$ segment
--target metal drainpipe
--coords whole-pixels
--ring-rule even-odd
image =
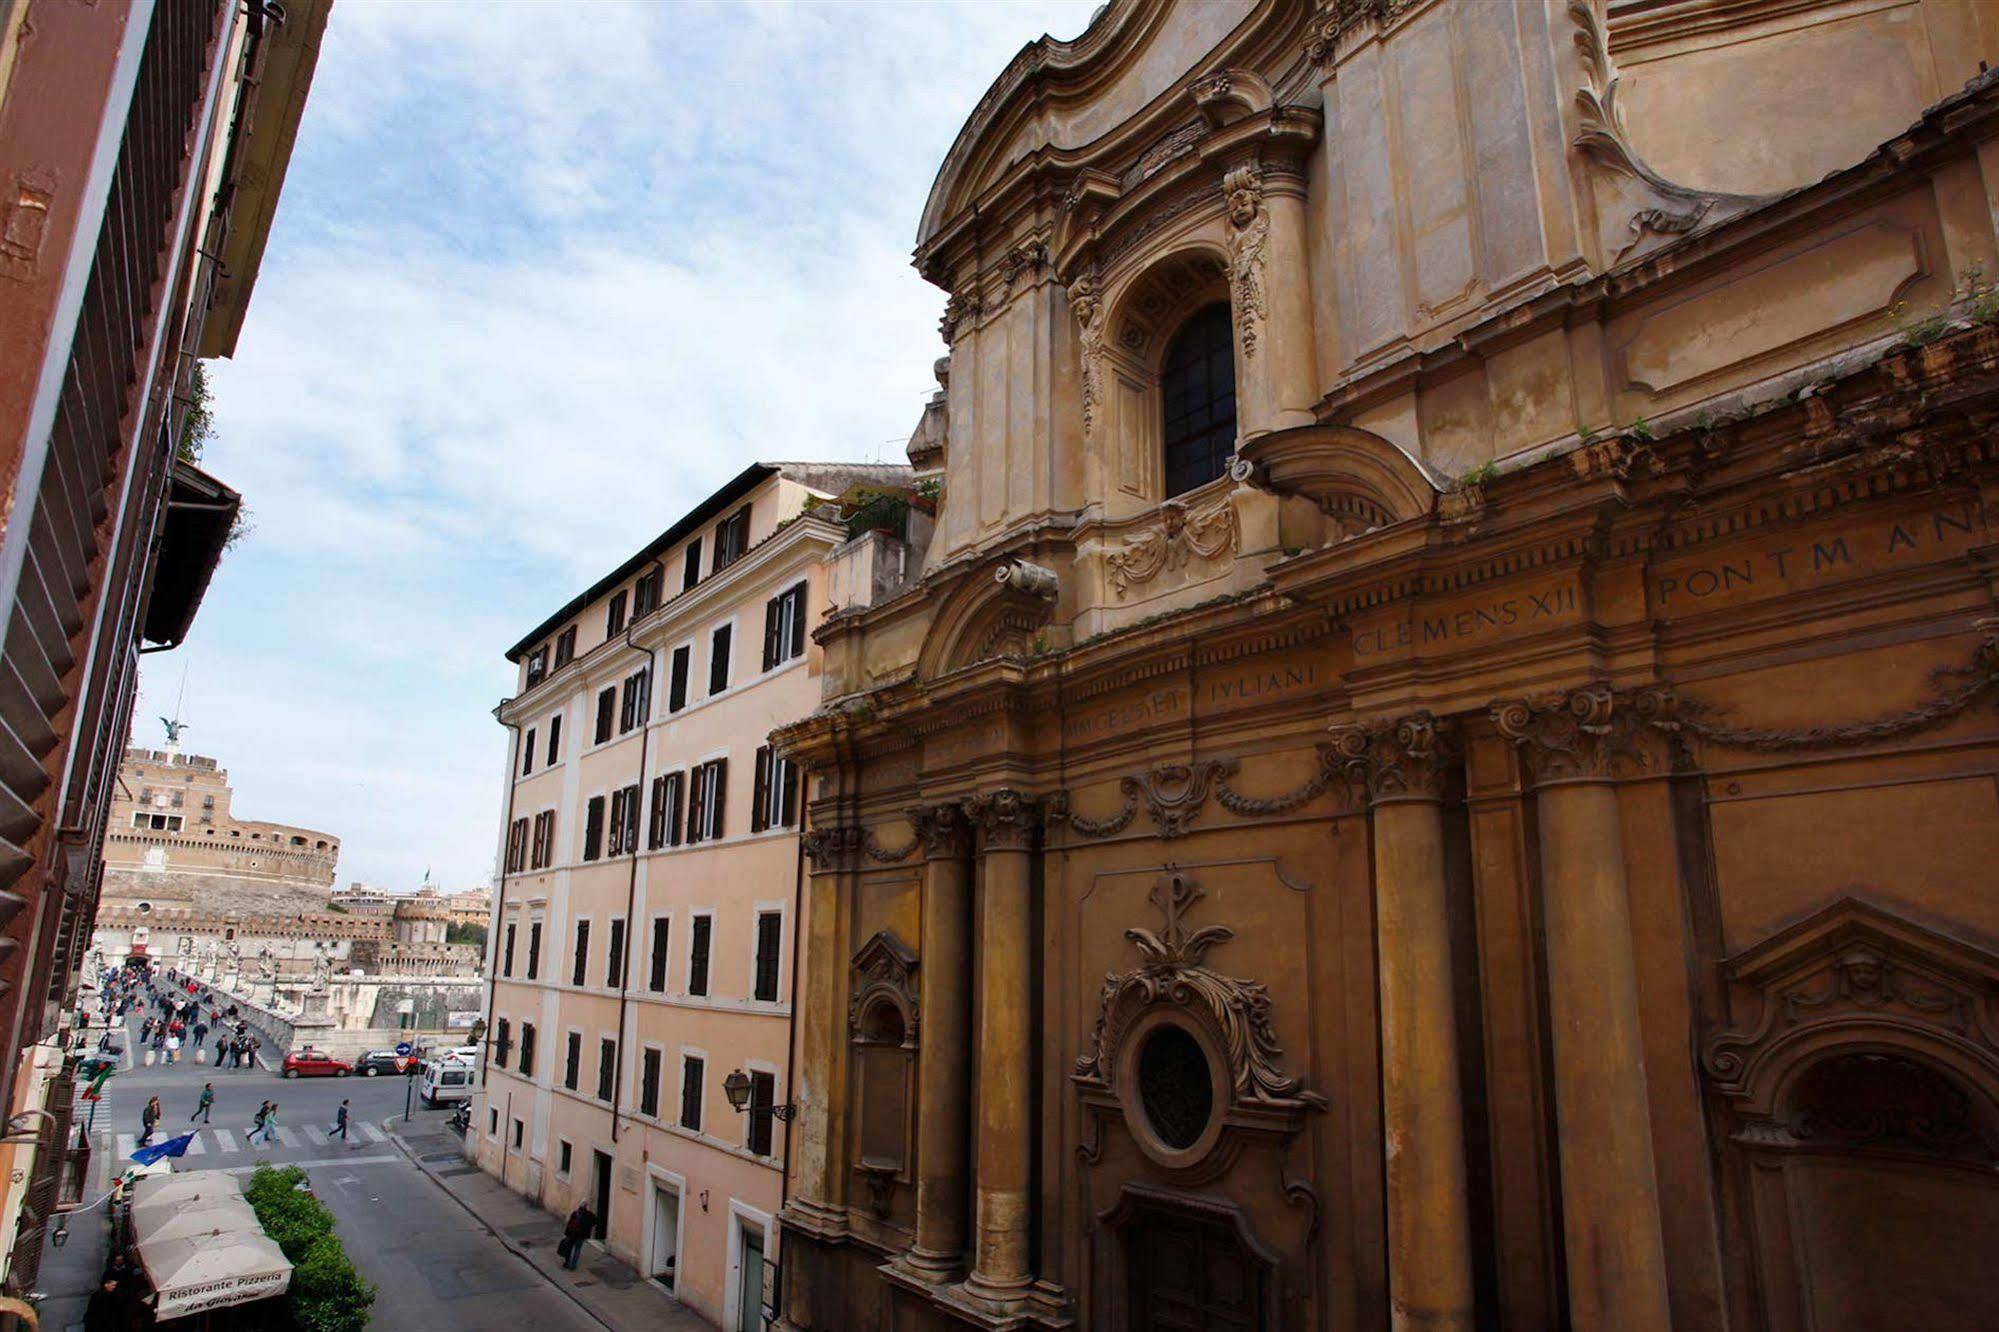
[[[639,850],[635,844],[626,849],[631,858],[620,974],[618,1017],[618,1048],[613,1071],[611,1138],[614,1145],[619,1142],[620,1109],[623,1065],[627,1050],[626,1020],[629,1002],[631,962],[636,923],[633,918]],[[647,660],[647,716],[639,721],[641,735],[635,799],[646,795],[646,776],[652,708],[652,687],[656,680],[656,656],[652,649],[644,649]],[[651,614],[664,604],[664,562],[656,558],[651,564],[658,577],[661,599],[647,614]],[[625,645],[634,652],[641,651],[631,638],[641,617],[635,617],[627,624],[624,636]],[[627,814],[636,823],[637,815]]]

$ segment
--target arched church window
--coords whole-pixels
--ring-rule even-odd
[[[1217,303],[1197,311],[1181,326],[1169,345],[1160,372],[1165,493],[1169,498],[1211,481],[1224,474],[1236,442],[1236,405],[1231,314],[1227,303]]]

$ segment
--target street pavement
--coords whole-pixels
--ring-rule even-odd
[[[602,1325],[457,1201],[395,1144],[384,1126],[393,1118],[400,1127],[408,1088],[403,1077],[283,1078],[275,1071],[285,1051],[267,1039],[262,1052],[265,1067],[233,1069],[208,1063],[130,1064],[107,1082],[101,1103],[77,1102],[77,1121],[91,1124],[92,1166],[86,1201],[100,1199],[114,1174],[129,1165],[147,1098],[158,1095],[163,1107],[155,1144],[193,1128],[197,1135],[176,1170],[223,1169],[247,1174],[261,1164],[302,1166],[315,1192],[334,1214],[338,1234],[362,1274],[378,1288],[370,1327],[378,1332],[432,1332],[441,1327],[467,1332],[528,1327],[559,1332],[599,1332]],[[43,1327],[61,1329],[81,1326],[84,1303],[104,1260],[107,1230],[101,1209],[76,1217],[67,1247],[47,1250],[41,1281]],[[410,1094],[411,1119],[404,1132],[459,1141],[448,1127],[449,1109],[427,1110]],[[279,1102],[278,1127],[269,1146],[247,1143],[251,1117],[266,1098]],[[217,1092],[208,1123],[189,1124],[205,1081]],[[344,1143],[330,1131],[341,1099],[350,1100],[350,1138]],[[137,1023],[126,1032],[126,1049],[138,1057]]]

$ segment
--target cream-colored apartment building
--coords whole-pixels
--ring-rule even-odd
[[[828,577],[836,552],[853,549],[839,502],[875,489],[907,490],[907,467],[773,463],[753,465],[511,648],[519,689],[496,713],[512,734],[501,862],[494,899],[485,1072],[467,1149],[480,1166],[559,1215],[587,1200],[599,1217],[598,1241],[723,1328],[759,1328],[766,1262],[774,1269],[789,1107],[794,944],[800,928],[799,775],[771,754],[769,731],[811,713],[820,700],[821,653],[811,634],[833,600]],[[734,1109],[724,1085],[734,1073],[748,1081],[747,1110]]]

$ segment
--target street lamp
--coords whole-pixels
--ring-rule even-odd
[[[739,1068],[726,1075],[723,1086],[729,1103],[739,1114],[749,1109],[752,1089],[752,1079]],[[789,1122],[796,1108],[791,1102],[758,1108],[781,1122]]]

